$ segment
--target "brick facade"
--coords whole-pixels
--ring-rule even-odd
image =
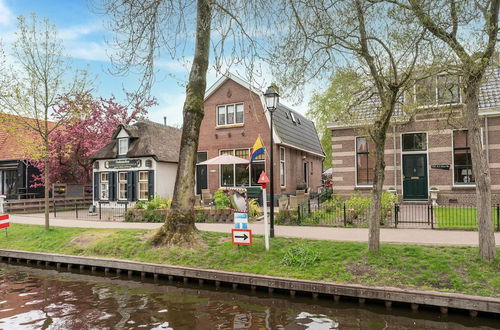
[[[385,148],[385,159],[386,165],[384,189],[395,187],[399,195],[403,197],[402,155],[407,153],[403,153],[401,148],[402,134],[409,133],[426,133],[427,141],[427,149],[418,153],[427,154],[427,168],[428,188],[435,187],[439,189],[437,204],[459,203],[464,204],[474,204],[476,198],[474,185],[454,184],[453,131],[459,129],[466,129],[463,120],[457,120],[464,126],[456,125],[450,126],[445,118],[434,115],[418,115],[411,122],[390,127],[387,133],[387,138]],[[367,193],[371,191],[371,186],[356,185],[356,136],[363,136],[363,131],[351,127],[347,128],[338,127],[332,128],[332,166],[333,172],[332,179],[334,192],[341,195],[347,195],[357,192]],[[488,148],[492,185],[493,203],[500,203],[500,114],[482,118],[484,143]],[[450,169],[444,169],[430,168],[434,165],[449,165]]]
[[[232,149],[252,148],[259,134],[265,147],[270,145],[270,129],[260,96],[246,87],[231,79],[226,79],[217,89],[207,96],[204,105],[205,115],[201,125],[198,152],[207,152],[208,159],[218,156],[221,150]],[[321,184],[322,164],[322,157],[306,151],[299,150],[287,145],[274,144],[274,191],[276,195],[295,193],[297,188],[304,180],[304,163],[308,163],[309,189],[315,192]],[[243,103],[244,123],[224,126],[217,126],[217,106],[238,103]],[[208,188],[212,193],[220,187],[220,167],[216,165],[208,165]],[[285,149],[286,184],[282,188],[280,184],[280,146]],[[266,154],[265,168],[267,176],[270,176],[270,160]],[[278,140],[275,132],[275,142]]]

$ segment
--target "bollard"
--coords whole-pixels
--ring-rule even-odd
[[[6,196],[4,195],[0,195],[0,214],[5,214],[5,210],[4,205]]]

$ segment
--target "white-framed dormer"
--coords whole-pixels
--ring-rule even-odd
[[[452,74],[444,73],[430,76],[416,82],[413,87],[413,100],[417,107],[423,109],[430,108],[451,106],[455,105],[462,104],[462,98],[460,84],[460,77]],[[424,92],[428,92],[429,94],[427,98],[419,100],[419,95],[424,93],[419,92],[420,88],[424,88]],[[417,85],[424,85],[427,84],[429,90],[425,91],[425,87],[420,87]]]
[[[117,155],[122,157],[126,156],[127,153],[129,148],[129,136],[125,129],[122,128],[116,137],[117,143]]]

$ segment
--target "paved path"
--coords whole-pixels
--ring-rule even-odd
[[[439,245],[467,245],[478,246],[478,236],[477,232],[469,231],[454,231],[422,229],[393,229],[381,228],[381,241],[388,243],[434,244]],[[368,229],[362,228],[340,228],[318,227],[290,226],[275,226],[275,232],[276,236],[283,237],[292,237],[339,241],[347,241],[366,242],[368,235]],[[161,223],[137,223],[81,220],[67,219],[56,218],[58,219],[51,219],[51,226],[93,228],[134,229],[153,229],[161,227]],[[40,225],[44,225],[44,219],[39,216],[10,215],[11,222],[16,223]],[[200,223],[196,225],[200,230],[226,233],[230,233],[233,224],[210,224]],[[263,223],[255,223],[250,225],[254,234],[263,235],[264,231]],[[495,233],[496,245],[500,247],[500,233]]]

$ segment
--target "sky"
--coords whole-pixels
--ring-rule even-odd
[[[124,77],[111,74],[113,68],[108,55],[109,49],[105,42],[113,37],[111,32],[107,31],[104,22],[106,18],[93,12],[87,0],[0,0],[0,38],[8,54],[10,44],[14,41],[17,22],[16,18],[21,15],[28,17],[34,12],[39,19],[48,18],[50,22],[56,26],[58,36],[63,42],[66,55],[71,58],[75,67],[87,69],[95,78],[94,83],[96,89],[95,96],[108,98],[113,95],[120,101],[125,101],[123,90],[123,85],[129,91],[134,91],[138,85],[139,77],[132,75]],[[150,109],[149,118],[154,121],[163,123],[163,117],[167,116],[167,124],[177,126],[182,125],[182,108],[185,96],[185,84],[190,66],[186,59],[193,54],[185,54],[177,59],[161,60],[156,68],[159,72],[150,94],[157,99],[159,105]],[[286,99],[280,101],[305,115],[311,88],[308,87],[300,104]],[[210,68],[207,77],[207,88],[214,84],[220,76],[214,69]],[[266,86],[272,82],[272,77],[268,74],[255,82],[259,86]],[[241,72],[232,72],[242,76]]]

